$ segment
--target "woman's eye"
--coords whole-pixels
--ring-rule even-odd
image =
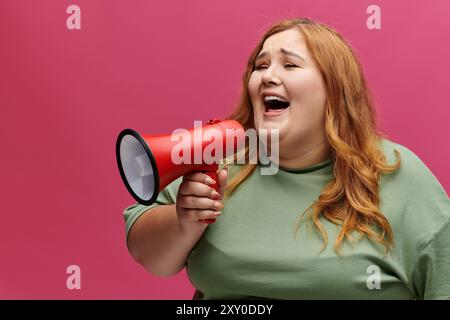
[[[257,70],[266,69],[267,67],[267,65],[257,65],[256,67],[255,65],[255,70]],[[293,68],[297,67],[296,65],[292,64],[286,64],[285,67],[289,68]]]

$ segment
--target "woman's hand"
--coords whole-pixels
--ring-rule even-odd
[[[199,220],[206,219],[214,219],[222,214],[219,210],[223,209],[223,204],[222,200],[227,183],[227,169],[223,169],[218,172],[218,184],[220,192],[216,192],[211,186],[215,183],[207,174],[200,172],[192,172],[184,176],[182,182],[179,186],[176,203],[176,209],[179,222],[183,227],[200,223]]]

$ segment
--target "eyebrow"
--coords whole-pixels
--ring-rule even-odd
[[[281,47],[280,52],[286,55],[292,56],[297,58],[305,62],[307,61],[301,56],[293,52],[287,50]],[[255,61],[264,57],[267,56],[267,52],[265,51],[266,52],[262,52],[256,57]]]

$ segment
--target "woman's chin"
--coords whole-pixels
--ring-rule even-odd
[[[268,131],[271,130],[277,130],[281,133],[286,126],[286,121],[278,121],[268,120],[264,120],[262,121],[261,121],[258,128],[259,130],[263,129]]]
[[[286,132],[286,126],[280,124],[272,123],[264,123],[260,126],[258,130],[258,134],[260,138],[263,138],[264,142],[269,137],[276,137],[274,134],[277,133],[277,140],[281,141],[282,137],[284,137]],[[272,141],[272,138],[269,138],[271,140],[267,140],[268,141]]]

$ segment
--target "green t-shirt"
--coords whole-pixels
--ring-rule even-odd
[[[321,221],[328,235],[328,246],[320,252],[323,243],[313,225],[301,224],[295,237],[294,227],[301,213],[316,200],[322,189],[333,177],[333,161],[328,160],[301,170],[292,171],[280,169],[276,175],[261,175],[258,167],[238,188],[233,195],[226,200],[222,216],[218,217],[216,223],[209,226],[190,253],[186,264],[189,281],[204,294],[203,299],[433,299],[450,299],[450,201],[444,189],[423,162],[411,150],[384,138],[381,145],[389,164],[395,163],[394,148],[400,152],[402,163],[400,168],[393,173],[382,175],[380,182],[380,209],[390,223],[394,233],[394,248],[388,256],[384,256],[384,247],[365,238],[353,245],[345,240],[339,257],[332,248],[340,228],[322,217]],[[152,207],[163,204],[174,204],[181,178],[175,181],[160,193],[156,203],[151,206],[133,205],[124,210],[127,234],[138,217]],[[231,177],[239,166],[231,166],[229,173]]]

